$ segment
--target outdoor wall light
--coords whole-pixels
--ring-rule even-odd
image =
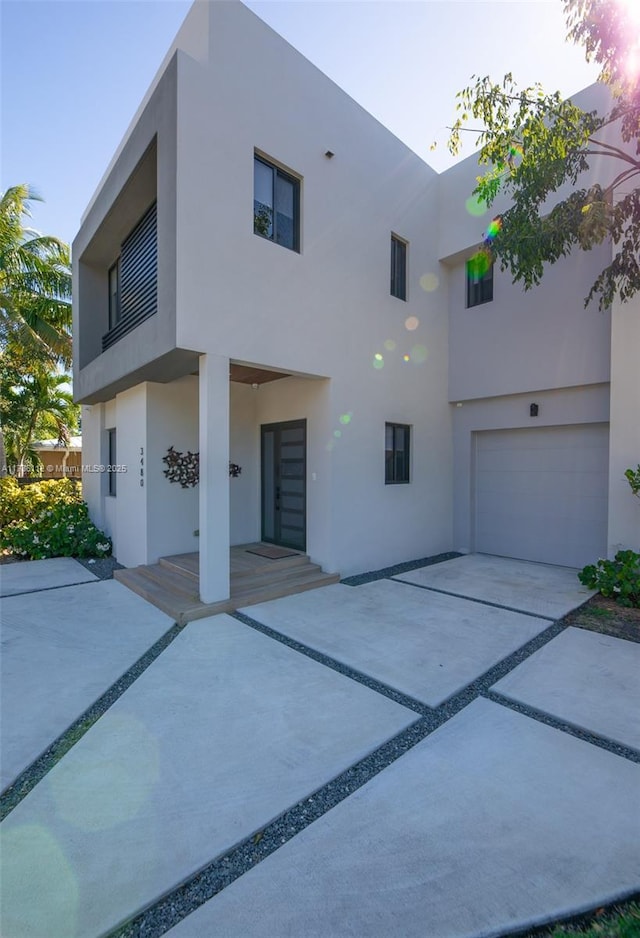
[[[257,383],[252,383],[252,385],[251,386],[254,391],[257,391],[259,388],[259,384]]]
[[[335,154],[332,151],[328,150],[324,154],[327,159],[331,159],[333,158]]]
[[[539,405],[536,403],[531,403],[530,406],[530,417],[537,417],[539,412]]]

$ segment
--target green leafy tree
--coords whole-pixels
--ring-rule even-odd
[[[54,438],[62,445],[69,445],[70,437],[77,431],[80,407],[74,403],[69,387],[69,376],[63,373],[55,373],[41,364],[32,364],[27,368],[20,368],[15,360],[0,367],[0,414],[2,419],[7,465],[10,472],[22,475],[26,471],[39,471],[40,460],[32,445],[35,440],[43,438]]]
[[[17,185],[0,194],[0,368],[16,370],[17,364],[27,358],[29,362],[37,364],[38,375],[47,370],[53,371],[59,363],[68,368],[71,361],[71,279],[70,254],[68,246],[55,237],[40,235],[25,224],[30,216],[30,203],[39,200],[39,196],[26,185]],[[7,466],[4,451],[4,434],[0,431],[0,475],[6,474]],[[8,431],[16,433],[14,424]]]
[[[613,245],[612,261],[597,275],[584,304],[597,297],[600,310],[609,307],[615,298],[625,301],[640,291],[640,0],[562,0],[570,39],[584,47],[587,59],[601,65],[600,80],[609,86],[611,97],[608,112],[584,111],[557,93],[546,94],[538,83],[520,90],[510,73],[498,84],[485,76],[457,94],[459,114],[449,137],[449,150],[458,154],[463,132],[469,129],[470,117],[482,123],[476,130],[480,164],[488,167],[473,193],[490,207],[501,192],[510,199],[510,207],[493,220],[485,234],[482,252],[512,274],[527,290],[541,281],[545,267],[578,248],[586,251],[610,238]],[[595,167],[602,176],[587,187],[580,185],[582,174]],[[572,194],[553,203],[556,192],[569,184]]]

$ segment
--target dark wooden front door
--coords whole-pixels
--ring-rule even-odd
[[[306,547],[306,419],[273,424],[263,425],[261,431],[262,528],[262,541],[304,551]]]

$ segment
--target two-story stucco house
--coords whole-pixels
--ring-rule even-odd
[[[124,471],[84,473],[84,490],[93,517],[114,539],[114,553],[125,566],[153,563],[163,555],[200,551],[200,597],[209,603],[229,596],[229,545],[263,541],[305,551],[327,571],[353,574],[449,550],[484,552],[577,567],[622,546],[639,546],[639,521],[622,472],[640,458],[638,351],[640,347],[640,312],[635,302],[602,314],[582,302],[609,249],[577,255],[549,270],[541,286],[526,294],[496,269],[469,275],[467,264],[487,223],[465,211],[477,169],[473,157],[439,175],[237,0],[195,3],[89,206],[74,244],[74,392],[83,405],[83,462],[121,466]],[[168,481],[163,460],[169,449],[200,454],[200,485],[186,488]],[[229,479],[229,462],[242,466],[241,475]]]

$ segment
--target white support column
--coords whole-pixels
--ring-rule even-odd
[[[229,505],[230,497],[228,468],[229,460],[229,362],[227,358],[207,353],[199,358],[199,437],[200,459],[199,503],[200,595],[201,601],[209,603],[227,599],[230,594],[230,512]]]

